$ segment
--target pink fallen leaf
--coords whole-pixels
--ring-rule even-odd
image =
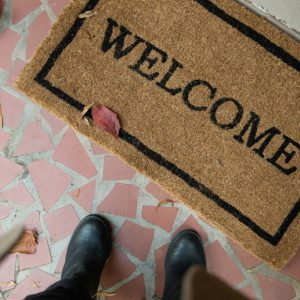
[[[16,253],[29,254],[33,254],[36,252],[37,246],[37,231],[35,230],[26,230],[21,238],[17,243],[10,251],[10,253]]]
[[[119,132],[121,127],[120,124],[117,114],[105,106],[101,105],[96,105],[98,106],[93,106],[92,110],[92,114],[93,120],[96,126],[101,129],[111,134],[116,138],[119,136]]]

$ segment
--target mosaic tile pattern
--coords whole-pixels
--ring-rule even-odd
[[[183,205],[175,201],[174,206],[168,204],[157,209],[158,202],[171,197],[148,179],[143,176],[106,151],[75,132],[64,123],[17,92],[13,87],[13,82],[24,65],[32,56],[35,50],[68,0],[7,0],[3,16],[0,20],[0,101],[4,117],[4,128],[0,130],[0,234],[10,229],[13,225],[22,222],[27,228],[36,228],[41,235],[36,255],[10,255],[0,264],[0,299],[21,299],[28,294],[38,292],[59,279],[63,265],[67,246],[72,232],[80,220],[89,213],[101,212],[113,223],[115,243],[111,259],[104,271],[101,282],[102,288],[118,294],[113,299],[159,299],[162,294],[164,281],[163,264],[170,238],[179,230],[186,228],[193,228],[199,232],[204,242],[208,265],[208,271],[219,277],[252,299],[279,300],[300,299],[300,250],[289,264],[281,271],[273,271],[265,264],[242,249],[233,241],[198,217]]]

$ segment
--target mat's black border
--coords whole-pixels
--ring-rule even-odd
[[[226,211],[232,215],[249,228],[260,237],[274,246],[278,244],[289,227],[300,211],[300,198],[297,202],[274,235],[271,235],[236,208],[221,198],[211,190],[184,171],[158,153],[152,150],[132,135],[121,128],[120,134],[120,138],[130,144],[147,157],[180,178],[190,186],[200,192]],[[211,13],[220,18],[260,45],[270,53],[280,59],[288,65],[300,72],[300,62],[280,47],[276,45],[261,34],[229,15],[210,1],[208,0],[195,0]],[[82,112],[85,106],[79,101],[73,98],[47,80],[46,77],[65,48],[71,43],[83,24],[85,20],[77,18],[69,31],[49,57],[47,61],[35,78],[36,81],[42,86],[73,107]],[[89,0],[82,13],[86,11],[91,10],[97,5],[100,0]]]

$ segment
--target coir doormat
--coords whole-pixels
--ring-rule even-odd
[[[262,19],[232,0],[177,0],[78,0],[72,2],[63,13],[44,42],[19,78],[18,87],[30,97],[66,121],[79,131],[121,157],[128,163],[156,181],[209,221],[238,241],[247,249],[275,267],[282,267],[295,252],[300,243],[300,118],[300,47],[298,43]],[[81,113],[86,105],[92,103],[101,104],[110,108],[120,116],[122,127],[119,140],[92,127],[82,120]],[[92,10],[83,17],[78,15]]]

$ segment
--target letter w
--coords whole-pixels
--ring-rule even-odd
[[[119,26],[117,22],[110,18],[107,19],[108,22],[108,26],[105,33],[104,39],[102,45],[101,50],[105,53],[115,45],[114,58],[117,60],[127,55],[140,43],[145,41],[141,38],[135,35],[135,41],[125,49],[124,48],[125,39],[127,36],[132,34],[128,29],[122,26],[120,26],[120,33],[115,39],[111,40],[113,31],[113,29]]]
[[[262,140],[263,140],[260,147],[256,148],[252,150],[260,156],[264,158],[264,153],[263,153],[265,149],[269,144],[275,135],[282,133],[277,129],[278,128],[272,127],[270,128],[259,135],[257,137],[257,130],[259,125],[260,119],[258,115],[253,112],[250,112],[250,118],[248,122],[244,127],[239,135],[235,135],[234,138],[235,139],[240,143],[244,143],[243,137],[249,129],[251,129],[250,130],[247,142],[246,141],[246,146],[250,148]]]

